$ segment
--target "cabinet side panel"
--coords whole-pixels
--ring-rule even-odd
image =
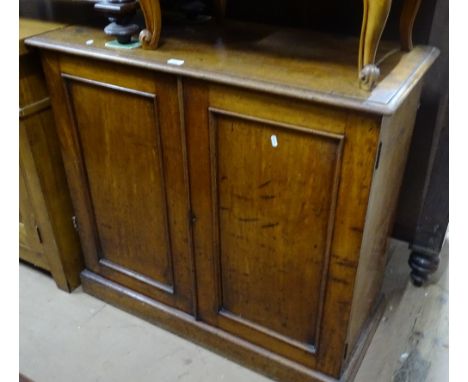
[[[380,292],[387,260],[386,254],[387,240],[393,225],[395,209],[401,184],[408,151],[411,140],[414,122],[420,95],[420,86],[417,86],[406,101],[394,115],[383,118],[380,136],[381,147],[372,185],[358,269],[354,291],[351,318],[348,331],[348,342],[349,350],[353,349],[365,322],[375,307]]]

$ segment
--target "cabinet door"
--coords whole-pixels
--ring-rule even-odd
[[[373,168],[375,139],[379,130],[364,121],[361,126],[354,126],[354,117],[337,110],[324,110],[310,105],[286,101],[273,97],[187,81],[185,88],[186,111],[193,211],[197,218],[194,228],[194,245],[196,249],[199,313],[202,320],[253,344],[303,364],[337,375],[345,354],[345,336],[353,283],[366,207],[366,200]],[[372,146],[364,150],[354,146],[365,142]],[[345,248],[341,240],[348,241]]]
[[[123,285],[187,312],[191,311],[191,262],[189,242],[188,202],[178,103],[176,78],[88,60],[80,60],[64,56],[54,61],[55,55],[44,59],[64,152],[64,161],[75,207],[78,225],[88,269]]]

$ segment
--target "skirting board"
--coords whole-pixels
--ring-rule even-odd
[[[276,380],[292,382],[351,382],[354,378],[367,348],[383,313],[384,304],[380,302],[378,308],[362,334],[340,381],[331,377],[306,367],[232,335],[226,332],[196,320],[193,316],[167,306],[89,271],[85,269],[81,274],[82,285],[85,292],[94,296],[114,306],[144,319],[176,334],[183,338],[199,344],[240,364]]]

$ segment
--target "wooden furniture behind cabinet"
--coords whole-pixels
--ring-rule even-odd
[[[20,109],[19,114],[19,157],[20,161],[19,182],[20,201],[19,228],[19,258],[50,272],[59,288],[70,292],[80,284],[79,274],[84,269],[78,236],[73,226],[73,212],[64,170],[50,102],[38,52],[31,51],[24,44],[24,39],[31,36],[64,27],[64,25],[25,19],[20,19],[19,66]]]
[[[418,46],[409,53],[401,53],[390,43],[382,43],[382,78],[372,93],[356,88],[353,53],[360,42],[356,39],[335,39],[302,31],[234,24],[220,28],[206,26],[171,29],[158,50],[118,51],[104,48],[106,39],[100,31],[82,27],[71,27],[27,40],[29,44],[42,48],[43,62],[53,102],[71,194],[76,211],[87,268],[82,274],[83,287],[87,292],[222,353],[272,377],[286,381],[351,381],[381,312],[380,286],[386,262],[385,251],[424,75],[438,54],[435,48]]]

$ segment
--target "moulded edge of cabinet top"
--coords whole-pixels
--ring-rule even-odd
[[[105,43],[111,39],[100,30],[81,26],[71,26],[27,39],[25,44],[46,49],[190,77],[306,100],[379,114],[393,114],[406,97],[423,77],[440,52],[436,47],[418,46],[408,53],[400,51],[398,42],[381,42],[377,60],[380,64],[381,75],[377,86],[370,92],[359,88],[356,67],[359,40],[353,37],[333,36],[309,31],[235,22],[228,22],[219,27],[213,24],[182,26],[168,26],[164,28],[160,46],[157,50],[106,48]]]

